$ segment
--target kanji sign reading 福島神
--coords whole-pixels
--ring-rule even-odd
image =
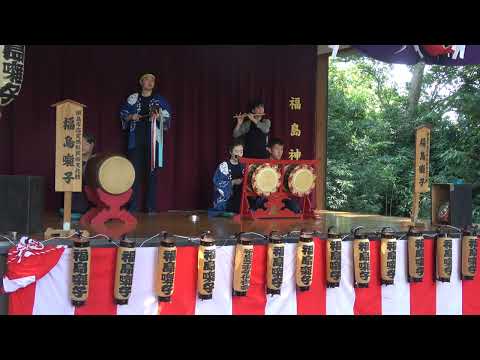
[[[0,45],[0,106],[6,106],[12,102],[19,93],[23,82],[25,58],[25,45]]]
[[[289,101],[289,106],[291,110],[301,110],[302,105],[301,102],[301,98],[299,97],[291,97]]]
[[[52,105],[56,107],[56,153],[55,188],[55,192],[81,192],[82,176],[82,150],[83,116],[83,105],[71,100],[66,100],[59,103]]]
[[[420,193],[429,192],[429,171],[430,149],[430,127],[426,126],[422,126],[416,130],[416,147],[415,170],[415,192]]]
[[[289,110],[296,112],[302,110],[302,102],[300,97],[290,97],[289,102]],[[302,133],[301,128],[299,123],[294,121],[290,125],[290,137],[300,137]],[[291,160],[300,160],[302,152],[297,148],[295,149],[290,149],[287,157]]]
[[[291,124],[291,130],[290,134],[291,136],[295,136],[299,137],[301,134],[301,128],[300,130],[299,124],[294,122],[294,123]]]
[[[290,149],[288,156],[290,160],[298,160],[300,159],[302,154],[300,150],[297,148],[296,150]]]

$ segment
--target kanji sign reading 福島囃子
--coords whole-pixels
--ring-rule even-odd
[[[461,274],[462,280],[474,280],[476,274],[477,264],[478,238],[476,234],[469,233],[464,231],[462,239]]]
[[[284,263],[285,248],[284,241],[278,234],[272,233],[269,238],[268,248],[267,255],[267,286],[266,293],[272,295],[280,295],[283,281]]]
[[[82,183],[82,144],[83,122],[83,105],[71,100],[66,100],[59,103],[52,105],[56,107],[56,157],[55,192],[78,192],[82,191],[81,185]]]
[[[297,243],[296,266],[296,282],[297,288],[301,291],[305,291],[309,290],[312,283],[313,277],[314,253],[314,243],[313,239],[312,234],[302,232],[298,243]]]
[[[79,241],[74,241],[74,245],[72,251],[72,261],[71,272],[72,276],[71,289],[71,301],[74,306],[80,306],[84,305],[88,298],[89,286],[90,263],[91,253],[90,242],[82,239]]]
[[[425,254],[424,239],[422,235],[418,233],[412,233],[411,234],[409,230],[407,241],[408,245],[408,282],[422,282],[424,275],[424,260]]]
[[[176,263],[177,250],[174,241],[165,237],[161,243],[157,253],[157,263],[155,291],[159,302],[170,302],[172,296],[174,291],[174,286]]]
[[[199,299],[206,300],[212,299],[215,282],[215,270],[216,248],[214,239],[208,233],[201,237],[198,253],[198,267],[197,286]]]
[[[25,58],[25,45],[0,45],[0,106],[6,106],[12,102],[19,93],[23,82]]]
[[[115,277],[114,284],[114,296],[116,304],[121,305],[127,305],[130,296],[133,283],[133,276],[135,264],[136,250],[134,241],[127,239],[120,241],[120,245],[117,250],[117,256]]]
[[[354,270],[354,288],[368,288],[370,280],[371,275],[370,270],[370,248],[369,239],[365,236],[362,238],[355,238],[353,241]]]
[[[247,296],[248,290],[250,286],[251,275],[253,260],[254,251],[253,240],[249,239],[239,235],[235,251],[234,262],[233,289],[233,296]]]
[[[382,236],[380,248],[381,260],[381,285],[393,285],[395,276],[396,268],[396,257],[397,243],[395,238],[392,233],[388,233]]]
[[[446,234],[441,234],[436,240],[436,269],[436,280],[443,282],[450,282],[451,275],[452,271],[452,239]]]
[[[430,127],[424,126],[417,129],[416,136],[416,148],[415,171],[415,192],[420,193],[429,192],[429,171],[430,149]]]
[[[341,261],[342,241],[339,236],[331,236],[330,233],[326,243],[326,273],[327,287],[331,288],[338,287],[340,283],[341,275]]]

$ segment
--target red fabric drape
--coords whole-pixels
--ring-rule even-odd
[[[159,173],[157,202],[160,210],[206,208],[212,205],[212,176],[216,166],[226,155],[226,147],[231,139],[234,113],[247,110],[246,106],[252,98],[264,98],[267,115],[272,121],[272,135],[282,137],[286,143],[285,152],[287,157],[289,149],[300,148],[303,160],[313,158],[314,131],[316,46],[95,46],[27,46],[24,84],[19,97],[6,109],[0,122],[0,174],[38,175],[46,177],[46,206],[48,210],[55,210],[62,204],[60,195],[54,192],[55,113],[50,105],[62,99],[69,98],[87,105],[84,129],[97,137],[97,152],[105,151],[126,152],[126,134],[120,130],[119,107],[129,94],[135,91],[139,74],[149,71],[158,75],[157,89],[171,103],[173,110],[173,127],[166,133],[165,154],[165,167]],[[289,97],[301,97],[302,111],[292,111],[289,107]],[[299,123],[302,131],[301,137],[290,137],[290,126],[293,121]]]

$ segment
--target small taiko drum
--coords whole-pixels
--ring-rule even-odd
[[[315,186],[315,182],[316,178],[315,172],[312,166],[304,164],[303,165],[297,164],[292,164],[285,167],[284,178],[284,186],[286,190],[290,193],[295,196],[301,197],[309,195],[313,190]]]
[[[122,194],[128,191],[133,185],[135,178],[135,171],[133,165],[128,159],[120,155],[103,153],[105,154],[95,154],[87,163],[85,174],[85,184],[91,187],[100,188],[109,194],[116,195]]]
[[[281,184],[281,174],[278,168],[268,163],[262,164],[253,164],[249,167],[248,174],[248,184],[249,191],[255,192],[258,196],[270,196],[271,193],[277,192]]]

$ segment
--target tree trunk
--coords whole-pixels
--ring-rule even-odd
[[[386,192],[385,197],[385,216],[388,216],[388,195]]]
[[[408,103],[408,110],[407,117],[410,122],[414,122],[416,116],[418,103],[420,98],[425,66],[425,63],[419,62],[414,66],[412,78],[410,85]]]
[[[415,124],[416,121],[417,109],[421,93],[421,91],[425,66],[424,62],[419,62],[414,66],[413,70],[412,79],[410,84],[408,104],[407,120],[409,124]],[[413,222],[416,222],[418,217],[419,209],[420,194],[414,192],[413,201],[412,212],[411,217]]]
[[[390,207],[389,216],[392,216],[392,208],[394,193],[394,188],[392,187],[391,195],[390,200]]]

